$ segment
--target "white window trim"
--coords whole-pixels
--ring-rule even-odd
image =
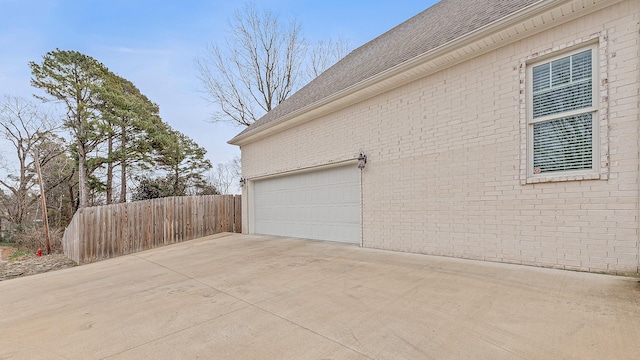
[[[534,183],[564,181],[608,179],[609,170],[608,127],[608,84],[607,67],[608,63],[607,42],[606,32],[603,31],[572,42],[556,46],[533,54],[521,60],[519,68],[520,94],[519,112],[520,116],[520,181],[522,185]],[[562,113],[561,117],[593,112],[593,168],[589,170],[579,170],[554,173],[533,174],[533,133],[532,128],[534,123],[558,118],[558,114],[538,118],[533,121],[533,93],[530,79],[533,66],[551,61],[578,53],[591,48],[594,54],[593,71],[593,107]]]

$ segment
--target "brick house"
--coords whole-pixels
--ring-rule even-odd
[[[640,201],[639,163],[640,0],[443,0],[351,53],[230,141],[241,147],[243,171],[243,232],[357,243],[365,247],[575,270],[621,274],[639,273]]]

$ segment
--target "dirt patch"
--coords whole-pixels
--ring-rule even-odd
[[[6,261],[15,250],[16,252],[16,249],[17,248],[0,246],[0,261]]]
[[[16,259],[9,259],[10,254],[18,249],[3,247],[0,249],[2,259],[0,262],[0,281],[57,270],[72,267],[77,265],[63,254],[58,254],[44,255],[39,257],[34,254],[29,254]]]

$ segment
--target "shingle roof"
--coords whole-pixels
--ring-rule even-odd
[[[268,113],[237,135],[237,137],[314,103],[398,65],[509,15],[528,6],[545,0],[443,0],[371,41],[356,49]]]

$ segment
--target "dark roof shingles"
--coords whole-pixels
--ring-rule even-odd
[[[493,22],[501,19],[519,10],[542,0],[443,0],[371,41],[356,49],[279,105],[243,131],[238,136],[278,119],[304,107],[314,103],[400,64],[436,48]]]

